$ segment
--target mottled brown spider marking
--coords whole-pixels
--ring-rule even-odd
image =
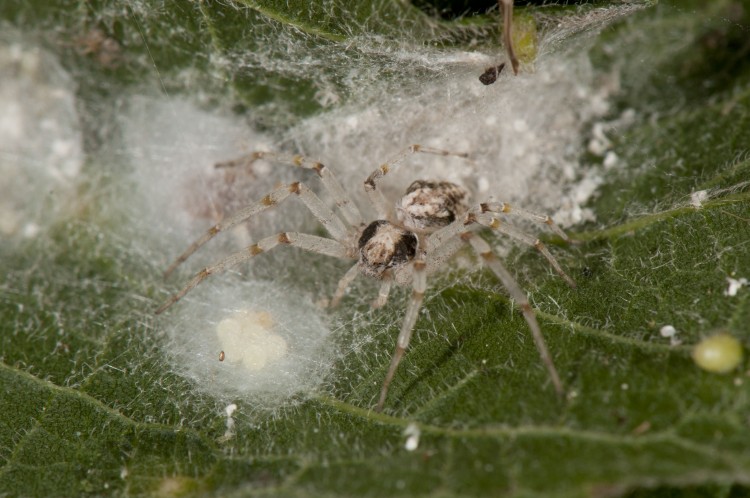
[[[446,226],[451,223],[468,209],[467,201],[468,193],[464,188],[454,183],[445,181],[431,181],[417,180],[412,183],[396,205],[397,218],[409,229],[421,231],[432,230]]]
[[[364,229],[358,241],[360,270],[366,275],[381,278],[386,270],[402,266],[410,261],[415,257],[418,240],[416,235],[385,220],[376,220]]]

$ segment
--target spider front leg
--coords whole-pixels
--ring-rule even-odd
[[[215,168],[229,168],[251,164],[260,159],[266,159],[314,171],[318,174],[324,186],[333,198],[344,217],[351,226],[358,226],[364,222],[362,216],[356,205],[345,191],[333,172],[322,163],[317,161],[313,161],[301,155],[294,155],[262,151],[257,151],[237,159],[215,164]]]
[[[426,289],[426,265],[420,256],[411,262],[413,275],[412,282],[412,295],[401,327],[396,346],[386,377],[382,386],[379,400],[375,410],[381,412],[391,383],[401,360],[407,348],[423,302]]]
[[[155,313],[160,314],[170,307],[207,278],[211,275],[221,273],[243,262],[251,259],[280,245],[290,245],[311,252],[325,255],[342,259],[350,258],[346,247],[340,242],[326,238],[295,232],[284,232],[264,238],[242,251],[237,252],[200,271],[176,294],[171,297],[158,308]]]
[[[332,237],[338,240],[342,240],[346,237],[347,229],[343,223],[304,183],[296,182],[277,188],[260,200],[242,209],[228,218],[216,224],[207,230],[204,235],[190,245],[169,267],[164,273],[165,279],[180,265],[199,249],[217,235],[228,230],[266,210],[278,205],[291,195],[296,194],[309,210],[324,227]]]

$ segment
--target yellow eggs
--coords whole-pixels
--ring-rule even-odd
[[[249,370],[256,371],[263,369],[267,364],[275,362],[286,355],[288,347],[286,340],[279,335],[273,332],[274,322],[270,313],[266,312],[239,311],[219,323],[216,330],[222,349],[218,360],[223,361],[225,357],[229,363],[239,363]]]
[[[717,373],[726,373],[736,368],[740,363],[743,357],[743,349],[741,343],[734,337],[726,333],[720,333],[706,338],[696,345],[693,349],[692,356],[696,364],[701,368],[707,371]]]

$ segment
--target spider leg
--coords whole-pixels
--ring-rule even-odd
[[[392,288],[393,280],[392,276],[390,274],[386,274],[382,280],[377,298],[372,302],[371,306],[374,310],[382,307],[387,303],[391,288]]]
[[[426,265],[419,255],[412,263],[413,275],[412,284],[413,292],[401,327],[396,346],[389,368],[382,386],[379,400],[375,410],[381,412],[388,392],[389,386],[393,379],[399,364],[409,344],[412,333],[418,317],[419,311],[422,305],[426,288],[426,273],[425,269]]]
[[[277,188],[257,202],[247,206],[231,216],[214,225],[197,240],[190,245],[169,267],[164,273],[165,279],[181,264],[205,244],[218,234],[232,228],[258,214],[279,204],[292,194],[296,194],[335,240],[344,240],[347,230],[343,223],[305,184],[297,182]]]
[[[548,226],[552,231],[566,242],[571,242],[566,233],[553,221],[551,217],[534,213],[511,205],[511,204],[503,202],[488,202],[480,204],[481,211],[486,212],[500,213],[513,215],[517,215],[523,218]]]
[[[337,288],[331,300],[330,305],[332,307],[338,306],[347,289],[359,273],[359,262],[352,266],[338,283]],[[378,296],[372,303],[371,306],[374,309],[380,308],[386,304],[389,296],[393,281],[392,276],[386,272],[381,283]]]
[[[390,205],[383,195],[381,191],[377,189],[377,182],[384,176],[392,171],[408,157],[416,153],[422,153],[443,156],[452,156],[464,158],[468,158],[468,153],[458,153],[436,148],[422,146],[418,144],[414,144],[399,152],[394,158],[380,166],[371,173],[364,183],[365,190],[373,206],[378,213],[378,219],[386,219],[390,209]]]
[[[309,159],[303,156],[261,151],[257,151],[234,160],[216,164],[215,168],[224,168],[240,166],[250,164],[260,159],[268,159],[307,169],[314,170],[319,176],[324,186],[330,193],[349,224],[356,227],[362,224],[364,220],[358,208],[344,190],[334,173],[323,164]]]
[[[533,310],[525,294],[520,286],[493,252],[487,242],[474,233],[466,232],[465,237],[480,258],[501,281],[513,299],[520,308],[530,330],[541,359],[546,368],[557,393],[561,398],[564,394],[564,388],[555,367]]]
[[[473,224],[479,224],[505,234],[537,249],[548,261],[555,270],[571,287],[575,288],[576,284],[565,272],[551,253],[540,240],[529,235],[509,224],[503,223],[498,219],[486,213],[486,211],[499,212],[489,208],[494,205],[490,203],[484,203],[469,210],[464,217],[433,233],[427,240],[427,254],[443,252],[443,246],[454,237],[463,233]],[[537,217],[537,221],[547,224],[546,217],[523,211],[528,214]],[[501,206],[499,203],[494,206]]]
[[[335,292],[330,302],[330,306],[334,307],[338,306],[346,291],[350,285],[352,283],[359,273],[359,263],[355,263],[355,265],[350,268],[339,281]]]
[[[472,220],[478,223],[494,230],[505,234],[524,243],[537,249],[548,261],[555,270],[572,288],[576,288],[576,283],[566,274],[554,257],[540,240],[525,233],[512,225],[502,222],[497,218],[485,213],[474,216]]]
[[[462,216],[446,226],[435,231],[428,236],[425,243],[429,263],[431,259],[430,255],[439,256],[446,249],[446,244],[450,243],[456,237],[471,229],[472,225],[476,225],[476,217],[481,213],[479,205],[471,208]],[[458,250],[457,247],[454,252]]]
[[[427,257],[426,262],[428,275],[434,273],[444,266],[445,262],[455,255],[459,250],[465,247],[465,242],[458,236],[454,236],[446,240],[432,250],[427,252]],[[463,231],[467,230],[463,227]]]
[[[519,71],[519,62],[516,56],[512,40],[512,30],[513,8],[513,0],[498,0],[498,3],[503,15],[503,41],[515,75],[517,75]]]
[[[349,259],[346,248],[343,244],[337,241],[321,237],[295,232],[281,232],[281,233],[261,239],[258,243],[254,244],[243,250],[230,255],[213,265],[206,267],[195,275],[180,291],[172,296],[156,310],[156,314],[160,314],[170,307],[203,281],[211,275],[223,272],[264,252],[271,250],[280,244],[293,246],[311,252],[343,259]]]

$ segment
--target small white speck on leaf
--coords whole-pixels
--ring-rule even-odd
[[[421,432],[418,426],[414,423],[410,423],[405,429],[403,433],[407,438],[405,445],[405,449],[408,451],[414,451],[418,448]]]
[[[724,291],[724,295],[730,297],[736,296],[739,290],[743,287],[748,285],[748,279],[744,278],[735,279],[730,277],[727,277],[728,288]]]
[[[233,414],[236,410],[237,409],[237,405],[233,403],[234,404],[229,404],[225,409],[226,415],[231,418]]]
[[[662,337],[670,339],[670,346],[677,346],[682,344],[682,340],[677,337],[678,332],[673,325],[666,325],[661,327],[659,332]]]
[[[226,430],[223,437],[224,440],[228,440],[234,437],[235,433],[234,429],[235,427],[235,423],[233,418],[233,414],[237,409],[237,405],[233,403],[225,406],[225,412],[227,417],[226,426]]]
[[[701,208],[703,206],[703,202],[707,200],[709,196],[708,195],[708,191],[704,190],[699,190],[691,194],[691,199],[690,201],[691,205],[697,209]]]
[[[617,155],[614,151],[608,151],[604,157],[603,164],[606,169],[610,169],[617,165],[619,159]]]
[[[661,326],[660,333],[661,336],[666,338],[670,338],[676,335],[677,331],[674,326],[670,325],[666,325],[662,327]]]

